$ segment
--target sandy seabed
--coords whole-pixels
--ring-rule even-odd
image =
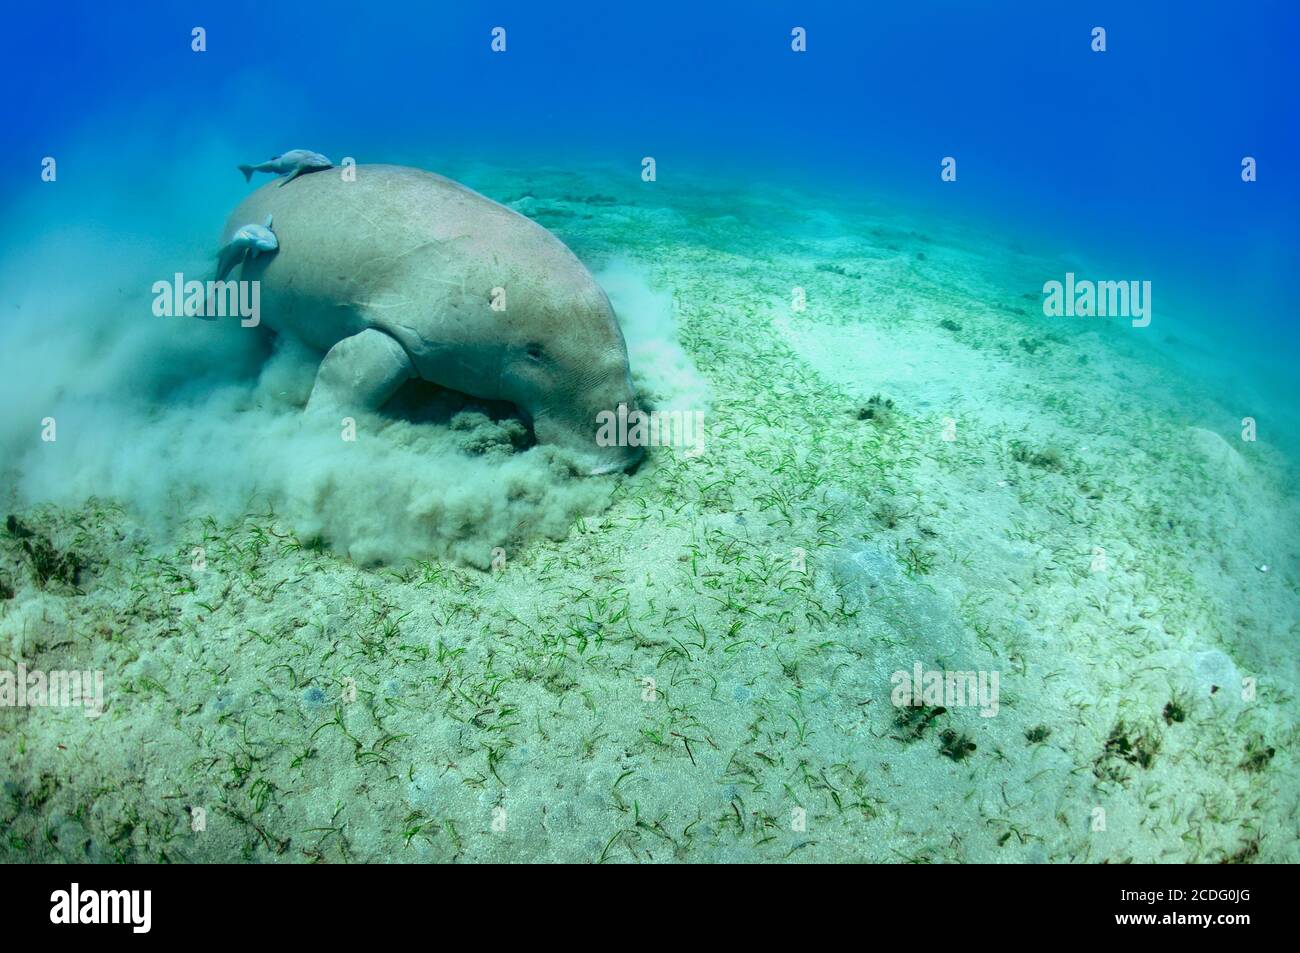
[[[207,512],[201,492],[178,503],[173,531],[142,515],[127,489],[46,504],[30,479],[4,489],[13,519],[0,542],[0,643],[5,668],[103,671],[104,714],[54,707],[0,708],[0,851],[7,861],[460,861],[1295,862],[1300,859],[1300,786],[1296,773],[1297,516],[1292,465],[1266,438],[1242,441],[1239,408],[1221,406],[1157,346],[1176,315],[1137,330],[1121,320],[1044,318],[1040,286],[1068,269],[984,235],[869,207],[832,209],[817,199],[694,187],[663,191],[596,173],[476,170],[469,183],[557,232],[605,281],[627,327],[638,385],[651,405],[705,411],[707,444],[699,456],[659,447],[636,473],[572,484],[488,417],[364,422],[392,445],[465,459],[442,486],[348,509],[331,474],[313,473],[310,492]],[[895,707],[893,674],[923,670],[997,673],[998,704]],[[311,377],[289,372],[242,397],[288,422]]]

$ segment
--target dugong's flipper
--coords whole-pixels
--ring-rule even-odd
[[[306,410],[368,411],[378,409],[397,391],[401,384],[417,375],[408,354],[394,338],[373,327],[337,342],[327,353],[321,364]]]

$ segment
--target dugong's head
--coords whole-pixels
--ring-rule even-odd
[[[601,425],[623,405],[630,413],[636,406],[625,342],[610,301],[584,268],[579,279],[567,281],[563,290],[544,295],[545,300],[513,302],[529,312],[525,321],[512,322],[514,331],[503,356],[500,393],[530,418],[538,442],[558,446],[580,471],[592,475],[628,470],[643,457],[643,447],[620,445],[617,436],[610,440],[611,427]]]

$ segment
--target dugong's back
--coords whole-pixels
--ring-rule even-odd
[[[492,323],[499,335],[503,316],[491,310],[493,288],[504,288],[530,302],[530,334],[561,333],[566,317],[589,297],[601,294],[585,268],[563,244],[538,224],[440,175],[403,166],[367,165],[355,167],[355,180],[345,181],[339,168],[301,176],[284,186],[276,179],[251,194],[228,218],[222,238],[223,246],[240,226],[272,219],[279,246],[278,253],[248,264],[242,277],[260,279],[263,322],[279,331],[289,331],[321,351],[367,327],[379,327],[400,340],[416,362],[438,360],[430,342],[456,346],[481,335],[483,324]]]

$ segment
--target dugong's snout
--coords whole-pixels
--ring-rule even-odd
[[[573,468],[584,475],[593,476],[629,471],[638,465],[645,456],[645,448],[637,443],[634,436],[630,439],[626,422],[628,413],[636,411],[635,399],[629,388],[612,400],[591,402],[582,400],[578,405],[533,414],[533,429],[539,442],[555,446],[563,451]]]
[[[635,468],[645,457],[645,448],[638,446],[620,446],[602,447],[598,445],[589,445],[586,449],[570,449],[570,456],[574,467],[582,474],[588,476],[597,476],[629,471]]]
[[[608,474],[632,469],[645,457],[645,443],[628,423],[630,413],[636,420],[637,402],[624,339],[611,306],[598,286],[590,282],[582,299],[556,312],[565,316],[561,325],[545,334],[522,336],[506,351],[501,378],[500,397],[511,401],[529,420],[538,443],[554,447],[573,470],[584,475]]]
[[[586,475],[595,476],[633,470],[645,456],[644,448],[639,447],[624,447],[614,448],[617,452],[613,454],[607,459],[601,460],[599,453],[593,461],[590,469],[586,470]]]
[[[587,358],[586,366],[567,366],[561,376],[569,386],[553,386],[532,393],[540,399],[516,401],[530,418],[537,442],[557,447],[575,470],[585,475],[598,475],[630,470],[644,458],[645,450],[634,429],[628,426],[629,416],[636,420],[637,402],[623,348],[619,347],[600,357]]]
[[[592,387],[586,395],[585,408],[582,436],[588,452],[582,455],[582,471],[592,476],[633,470],[645,456],[645,449],[634,428],[628,426],[629,419],[636,420],[638,408],[624,346],[618,346],[606,359],[604,373],[597,372],[595,376],[600,383]]]

